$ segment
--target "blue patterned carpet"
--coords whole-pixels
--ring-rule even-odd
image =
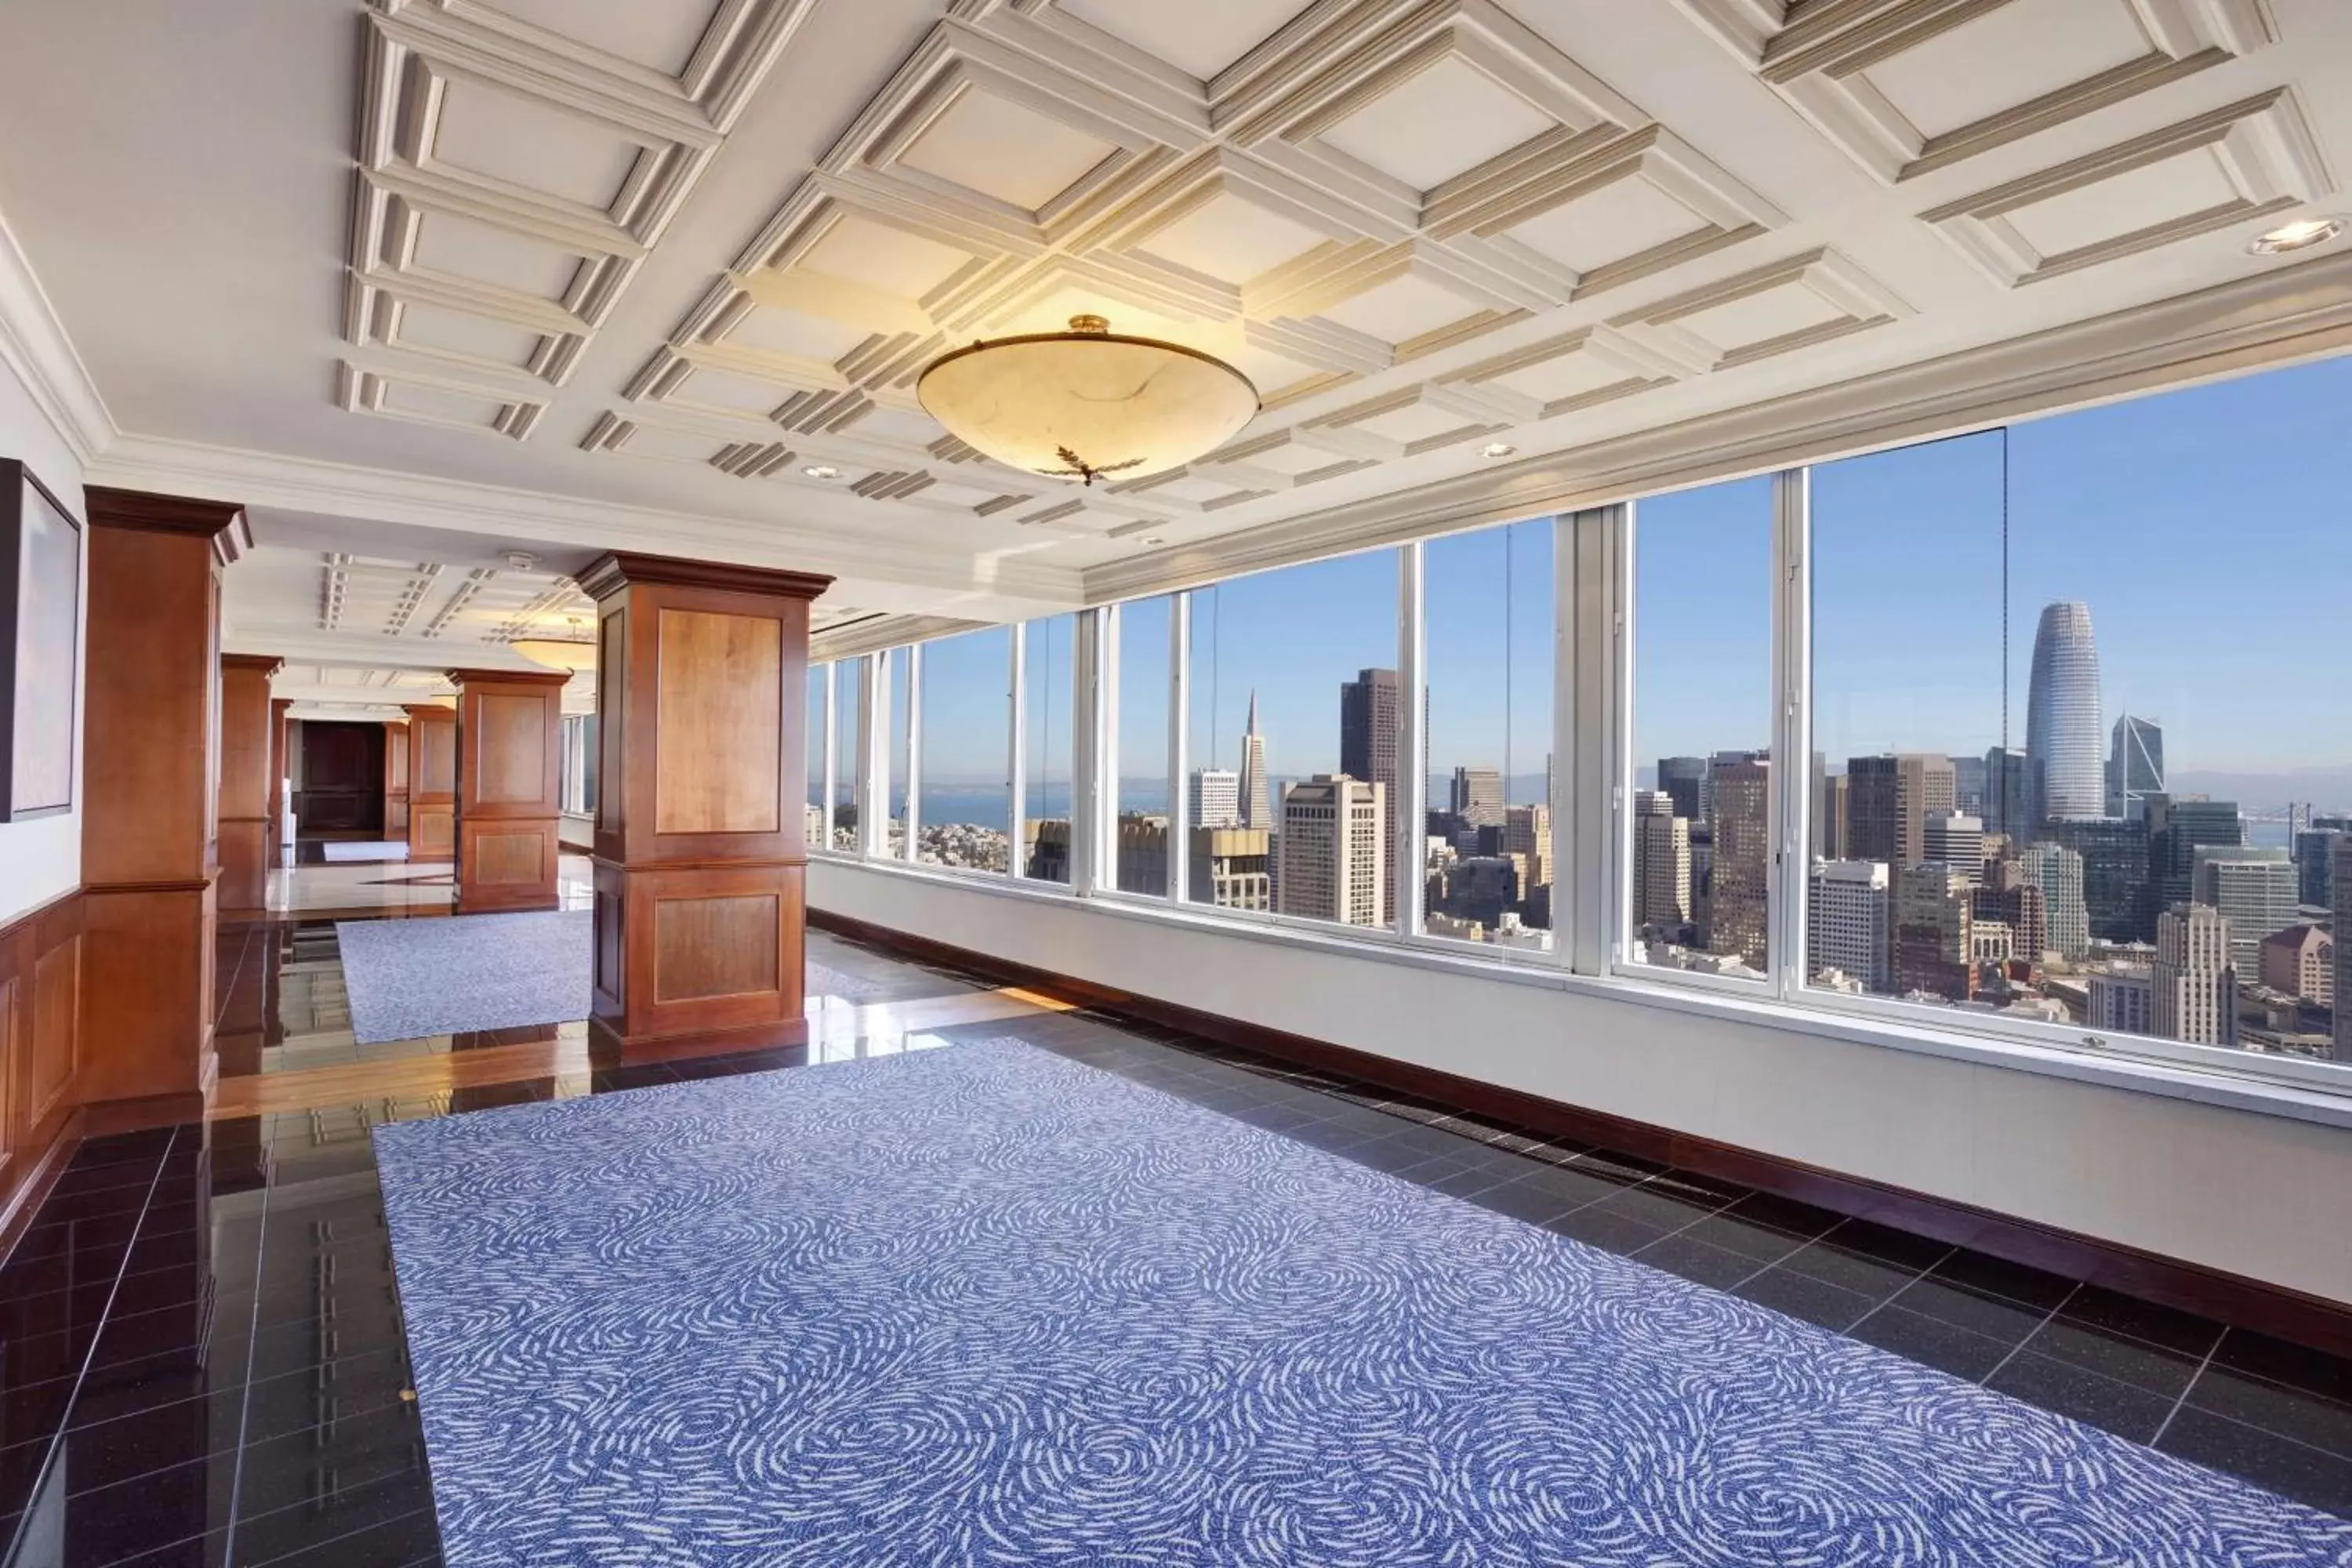
[[[1581,1568],[2300,1565],[2352,1563],[2352,1525],[1752,1305],[1370,1170],[1013,1040],[377,1128],[375,1134],[447,1562],[457,1563],[1249,1565],[1579,1564]]]

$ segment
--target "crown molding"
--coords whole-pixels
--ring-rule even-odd
[[[528,540],[555,546],[714,561],[966,593],[976,591],[1075,608],[1080,602],[1081,582],[1077,570],[1013,559],[971,559],[842,531],[822,533],[785,521],[719,518],[266,453],[127,436],[117,439],[87,476],[94,483],[321,515]]]
[[[1190,587],[1235,575],[1477,527],[1606,505],[1666,490],[1866,453],[2352,349],[2352,255],[2317,258],[2191,293],[1927,361],[1344,505],[1187,546],[1096,566],[1084,573],[1087,603],[1099,604]]]
[[[85,468],[118,437],[118,426],[4,216],[0,218],[0,359],[15,374],[53,429]]]
[[[809,656],[812,662],[825,662],[990,627],[1001,623],[908,614],[871,616],[812,637]]]

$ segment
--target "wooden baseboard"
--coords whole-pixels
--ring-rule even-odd
[[[670,1035],[625,1037],[602,1017],[592,1017],[588,1024],[593,1060],[599,1066],[625,1066],[803,1045],[807,1044],[811,1030],[805,1017],[781,1022],[751,1025],[729,1029],[691,1031]]]
[[[2352,1305],[2120,1244],[1371,1053],[1327,1040],[1284,1032],[999,958],[810,907],[806,924],[925,961],[959,967],[1087,1006],[1178,1030],[1293,1064],[1345,1075],[1396,1093],[1559,1137],[1600,1145],[2074,1278],[2340,1355],[2352,1356]]]
[[[204,1121],[207,1107],[207,1095],[197,1091],[179,1091],[163,1094],[94,1101],[84,1106],[84,1136],[92,1138]]]

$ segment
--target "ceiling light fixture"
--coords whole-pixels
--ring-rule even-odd
[[[840,469],[831,465],[817,464],[805,467],[802,469],[803,476],[814,480],[828,481],[840,478]]]
[[[1489,458],[1499,458],[1513,455],[1517,449],[1514,445],[1503,442],[1493,442],[1481,447],[1481,456]]]
[[[2346,231],[2346,219],[2336,216],[2295,220],[2264,233],[2250,243],[2247,247],[2250,253],[2259,256],[2275,256],[2303,249],[2332,240]]]
[[[1164,537],[1155,535],[1139,537],[1136,542],[1139,547],[1154,547],[1164,545],[1166,542]]]
[[[1068,331],[979,341],[942,356],[924,371],[916,389],[925,409],[956,437],[990,458],[1023,470],[1093,484],[1098,477],[1142,478],[1177,467],[1224,443],[1259,413],[1260,400],[1253,383],[1235,368],[1200,351],[1161,341],[1111,333],[1105,317],[1082,313],[1069,318]]]
[[[567,616],[568,637],[530,637],[512,639],[508,645],[511,650],[534,663],[549,668],[575,673],[595,669],[598,651],[594,643],[584,636],[581,616]]]

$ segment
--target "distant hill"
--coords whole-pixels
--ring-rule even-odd
[[[2236,801],[2244,811],[2258,813],[2274,812],[2291,802],[2311,802],[2320,812],[2352,811],[2352,765],[2278,772],[2242,772],[2224,770],[2176,770],[2167,779],[2173,791]]]

